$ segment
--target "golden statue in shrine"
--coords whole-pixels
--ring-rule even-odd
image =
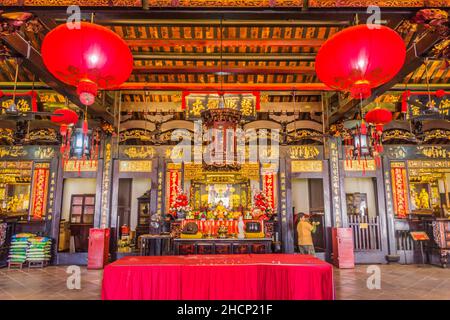
[[[413,204],[415,208],[419,209],[420,207],[420,201],[419,196],[417,192],[415,187],[413,186],[411,186],[411,199]]]
[[[420,199],[418,199],[420,204],[420,208],[423,209],[430,208],[429,198],[429,194],[428,193],[425,189],[422,189],[418,197]]]
[[[19,208],[20,204],[20,201],[17,195],[11,197],[7,204],[7,211],[12,212],[17,212]]]
[[[228,211],[224,205],[222,200],[220,200],[217,205],[215,209],[215,213],[217,218],[220,219],[224,219],[228,212]]]

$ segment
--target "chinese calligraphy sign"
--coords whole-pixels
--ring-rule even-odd
[[[23,93],[19,93],[5,92],[0,91],[0,113],[3,113],[7,110],[11,110],[14,101],[16,107],[18,111],[23,112],[37,112],[37,96],[36,92],[32,91]]]
[[[260,99],[259,92],[249,93],[223,93],[223,103],[221,100],[222,96],[218,93],[197,93],[183,92],[182,107],[187,113],[188,118],[194,119],[196,118],[200,118],[202,112],[206,110],[222,108],[237,110],[241,112],[243,117],[252,117],[256,116],[256,111],[259,110]],[[221,101],[223,105],[221,105]]]
[[[48,189],[49,181],[49,163],[40,163],[35,165],[33,177],[33,181],[32,202],[32,209],[31,216],[33,220],[41,220],[46,216],[47,202]]]
[[[391,163],[391,171],[392,183],[393,199],[394,209],[395,215],[399,218],[406,218],[408,213],[407,183],[407,179],[406,172],[405,163],[401,162]]]

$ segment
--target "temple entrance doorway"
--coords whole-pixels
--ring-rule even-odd
[[[310,215],[309,219],[310,223],[319,223],[316,228],[316,230],[312,235],[316,255],[322,259],[325,259],[326,246],[325,231],[325,219],[324,200],[323,179],[317,178],[304,178],[300,179],[292,179],[292,192],[294,236],[294,247],[295,252],[299,252],[298,243],[297,225],[300,219],[299,213],[306,213]]]
[[[118,186],[117,209],[117,222],[116,220],[118,245],[117,253],[128,254],[139,251],[139,236],[149,233],[151,212],[150,207],[150,198],[151,180],[147,178],[120,178]]]
[[[79,253],[86,253],[88,250],[89,229],[94,228],[94,218],[96,201],[97,179],[93,178],[65,178],[63,185],[63,194],[60,225],[58,247],[58,252]]]
[[[374,263],[383,261],[386,254],[386,248],[385,238],[382,226],[378,201],[377,185],[375,177],[346,177],[344,180],[344,186],[346,203],[347,219],[347,226],[352,229],[355,255],[355,261],[358,263]]]

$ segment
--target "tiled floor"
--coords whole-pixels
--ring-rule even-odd
[[[381,288],[371,290],[367,289],[367,279],[370,275],[367,271],[367,266],[358,265],[354,270],[335,270],[335,282],[337,299],[450,299],[450,270],[432,266],[425,266],[383,265],[379,266],[381,273]],[[0,300],[7,299],[100,299],[101,277],[103,272],[88,270],[82,266],[81,270],[81,290],[67,290],[67,278],[66,267],[53,266],[42,269],[34,269],[14,270],[0,269]]]
[[[85,300],[91,300],[100,299],[102,271],[92,270],[88,270],[84,267],[81,267],[81,290],[69,290],[67,287],[67,279],[71,275],[65,272],[67,267],[61,266],[50,266],[42,269],[37,269],[9,270],[6,268],[0,269],[0,300],[5,299],[25,299],[74,300],[80,299]]]
[[[381,285],[379,290],[375,289],[370,290],[367,286],[367,280],[374,272],[368,273],[368,266],[359,265],[353,270],[349,269],[335,270],[335,286],[337,299],[348,300],[348,299],[355,300],[401,300],[405,299],[418,300],[436,299],[450,300],[450,268],[444,269],[436,266],[426,265],[380,265]]]

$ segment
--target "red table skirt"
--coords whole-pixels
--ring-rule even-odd
[[[140,257],[125,257],[107,266],[104,271],[102,289],[102,299],[107,300],[329,300],[334,299],[333,270],[331,265],[314,257],[305,255],[272,254],[258,255],[223,255]]]

